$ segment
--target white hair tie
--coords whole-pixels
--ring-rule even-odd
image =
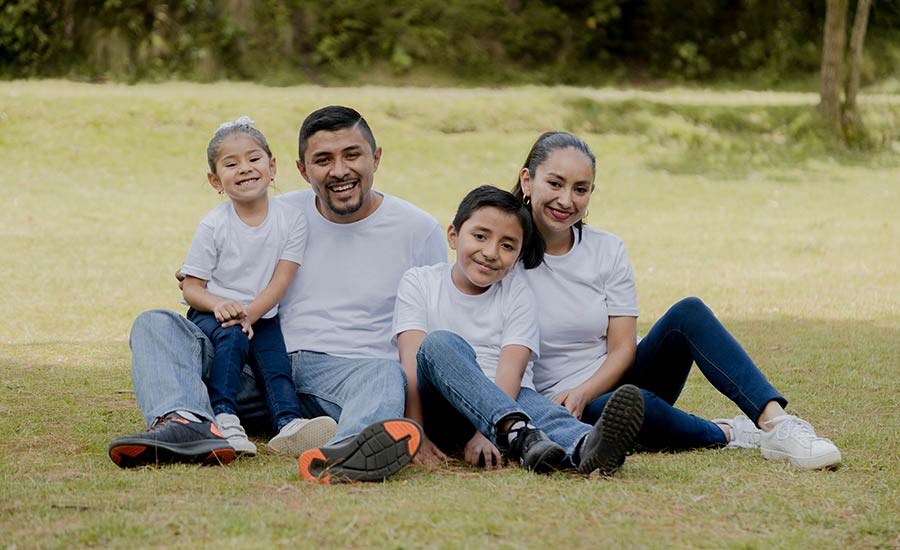
[[[239,117],[235,120],[222,123],[217,130],[217,132],[222,130],[244,125],[248,126],[252,126],[256,122],[245,115]]]

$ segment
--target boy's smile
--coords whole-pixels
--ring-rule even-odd
[[[483,293],[493,284],[501,280],[518,261],[523,239],[523,230],[520,222],[515,215],[493,207],[482,207],[477,210],[464,222],[459,230],[451,225],[448,229],[448,240],[450,247],[457,252],[457,258],[451,272],[453,283],[462,293],[474,295]]]

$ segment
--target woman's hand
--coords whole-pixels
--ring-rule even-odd
[[[445,454],[432,442],[426,437],[424,436],[418,452],[413,460],[414,464],[429,466],[435,466],[448,460]]]
[[[554,402],[559,404],[566,408],[573,416],[580,419],[586,407],[590,402],[590,396],[581,387],[577,387],[568,390],[564,390],[555,396]]]
[[[466,445],[464,449],[465,461],[472,466],[481,466],[487,469],[498,468],[502,466],[502,458],[498,449],[480,432],[476,432]]]

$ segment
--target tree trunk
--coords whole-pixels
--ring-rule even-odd
[[[843,61],[846,38],[846,16],[848,0],[826,0],[826,16],[824,28],[819,110],[831,123],[838,132],[841,127],[841,93],[843,73]]]
[[[848,52],[848,77],[846,85],[845,102],[845,112],[856,113],[856,98],[859,90],[860,74],[860,69],[869,13],[872,0],[859,0],[854,20]]]

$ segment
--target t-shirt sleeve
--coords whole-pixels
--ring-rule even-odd
[[[613,265],[608,279],[605,284],[607,306],[609,315],[614,316],[638,316],[638,312],[635,279],[629,257],[624,245],[620,240],[617,248]]]
[[[535,298],[532,291],[524,281],[517,280],[510,293],[507,302],[504,306],[504,324],[502,334],[501,348],[510,345],[523,345],[532,351],[532,360],[538,359],[540,352],[540,338],[536,304]]]
[[[427,321],[426,292],[422,281],[416,269],[412,268],[404,273],[398,288],[393,317],[392,342],[396,343],[397,335],[408,330],[418,330],[427,331]]]
[[[435,222],[431,230],[421,243],[421,246],[416,258],[414,258],[415,265],[420,266],[427,266],[447,262],[448,258],[446,239],[440,225]]]
[[[190,276],[209,281],[216,266],[218,254],[215,246],[214,225],[205,218],[198,227],[184,263],[181,269],[183,275]]]
[[[288,232],[285,246],[279,260],[287,260],[298,264],[302,264],[307,242],[307,235],[308,231],[306,218],[303,212],[293,208],[289,208],[287,217],[288,223],[287,222]]]

